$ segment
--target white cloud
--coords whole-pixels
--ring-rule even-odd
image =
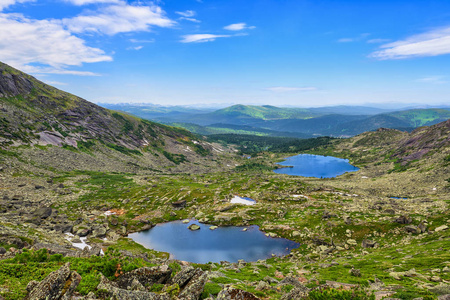
[[[82,5],[95,4],[113,3],[117,3],[122,2],[119,0],[66,0],[66,2],[69,2],[75,5],[82,6]]]
[[[144,40],[132,39],[128,40],[133,43],[154,43],[155,41],[154,39]]]
[[[0,0],[0,11],[4,10],[3,9],[15,4],[18,3],[32,2],[36,0]]]
[[[271,87],[264,89],[274,92],[287,92],[304,91],[315,91],[319,89],[316,87],[290,87],[278,86],[276,87]]]
[[[40,73],[51,73],[81,75],[97,75],[89,72],[66,70],[71,66],[79,66],[85,63],[90,63],[108,61],[112,61],[112,57],[105,54],[103,50],[96,48],[86,46],[85,41],[73,35],[65,29],[58,21],[40,20],[34,20],[28,19],[18,14],[0,14],[0,56],[2,61],[27,72]]]
[[[406,39],[387,44],[381,46],[382,50],[376,51],[369,56],[381,60],[402,59],[418,57],[435,56],[447,54],[450,54],[450,27],[438,29],[421,34],[412,36]]]
[[[128,47],[127,50],[136,50],[137,51],[142,49],[144,47],[142,46],[138,46],[134,47]]]
[[[196,43],[203,42],[207,42],[214,41],[218,38],[227,38],[233,36],[231,35],[226,35],[206,34],[192,34],[190,35],[184,35],[182,40],[180,41],[183,43],[189,43],[198,42]]]
[[[175,13],[182,16],[183,17],[189,18],[195,16],[196,14],[196,12],[191,10],[187,10],[183,12],[177,11]]]
[[[441,84],[448,83],[448,81],[446,81],[444,76],[431,76],[427,77],[421,78],[415,81],[419,82],[435,84]]]
[[[197,19],[194,18],[180,17],[179,20],[185,20],[196,23],[201,23],[201,21]]]
[[[166,17],[164,12],[159,6],[153,5],[146,6],[136,5],[128,5],[125,3],[121,2],[118,4],[102,7],[97,11],[88,11],[76,17],[72,18],[64,19],[63,22],[71,32],[78,33],[92,32],[113,35],[119,33],[139,31],[149,31],[151,26],[166,27],[174,26],[175,22]]]
[[[257,27],[253,26],[247,26],[247,24],[245,23],[234,23],[236,24],[231,24],[227,26],[224,27],[224,29],[232,31],[240,31],[246,29],[253,29]]]

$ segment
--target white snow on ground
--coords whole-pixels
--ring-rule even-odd
[[[235,195],[231,200],[230,203],[237,204],[252,205],[256,204],[256,201],[252,200],[248,200]]]
[[[87,237],[80,237],[81,243],[73,243],[71,244],[75,247],[83,250],[86,247],[88,247],[88,249],[91,249],[92,247],[86,243],[86,241]],[[71,233],[64,233],[68,236],[65,238],[69,241],[71,241],[71,239],[75,236]]]

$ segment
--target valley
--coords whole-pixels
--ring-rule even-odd
[[[0,295],[6,299],[42,299],[35,295],[46,292],[45,284],[51,271],[76,279],[64,280],[53,289],[83,299],[232,299],[230,295],[242,294],[249,299],[350,299],[415,298],[434,299],[450,293],[450,120],[415,129],[411,132],[385,128],[359,134],[347,139],[322,138],[302,140],[293,138],[266,140],[262,137],[230,136],[203,137],[182,129],[145,120],[123,113],[108,110],[51,87],[17,70],[1,64],[0,100]],[[153,228],[156,224],[193,218],[202,223],[220,226],[258,226],[269,237],[282,237],[301,244],[289,254],[256,261],[220,262],[199,264],[175,260],[166,253],[147,249],[131,240],[127,235]],[[332,178],[289,176],[272,172],[284,158],[299,153],[326,155],[347,159],[360,170]],[[256,200],[256,204],[249,206],[230,202],[236,195]],[[92,249],[79,250],[72,244],[84,237]],[[291,117],[285,110],[277,112]],[[312,112],[302,112],[310,118]]]

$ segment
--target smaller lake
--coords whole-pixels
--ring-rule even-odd
[[[307,177],[326,178],[330,178],[338,176],[348,172],[353,172],[359,170],[359,168],[352,166],[347,159],[343,159],[330,156],[325,156],[306,154],[301,154],[289,158],[278,164],[285,166],[294,166],[291,168],[282,168],[273,171],[277,173],[283,174]]]
[[[292,249],[297,248],[299,244],[288,239],[267,237],[257,226],[238,227],[234,226],[224,227],[219,227],[213,231],[208,228],[212,225],[202,224],[192,219],[189,223],[182,223],[182,221],[176,221],[159,224],[149,230],[141,232],[135,233],[129,235],[134,241],[148,248],[156,250],[170,253],[175,259],[197,263],[219,262],[223,261],[236,262],[241,259],[248,261],[255,261],[270,258],[273,254],[280,256],[289,254]],[[192,224],[196,224],[200,226],[200,230],[192,231],[187,228]],[[243,231],[245,227],[247,230]]]

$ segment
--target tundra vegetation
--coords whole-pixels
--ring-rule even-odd
[[[38,299],[49,281],[60,283],[61,288],[53,299],[69,294],[86,299],[228,299],[239,294],[251,299],[379,299],[385,297],[405,299],[435,299],[450,292],[450,192],[450,121],[419,128],[410,133],[391,129],[381,129],[346,139],[285,140],[282,144],[270,139],[217,136],[210,139],[194,135],[187,131],[138,119],[125,113],[111,112],[48,86],[3,64],[0,83],[0,164],[0,295],[6,299]],[[169,254],[144,248],[127,237],[129,233],[150,229],[158,223],[190,218],[217,226],[240,225],[257,225],[270,236],[287,238],[302,244],[289,255],[252,262],[194,264],[170,259]],[[272,171],[283,158],[298,153],[312,153],[347,158],[359,171],[328,179],[308,178],[277,174]],[[255,199],[257,204],[250,206],[229,203],[235,195]],[[93,248],[80,250],[72,245],[83,240]],[[34,101],[41,101],[41,106],[33,106]],[[90,117],[90,124],[81,123]]]

